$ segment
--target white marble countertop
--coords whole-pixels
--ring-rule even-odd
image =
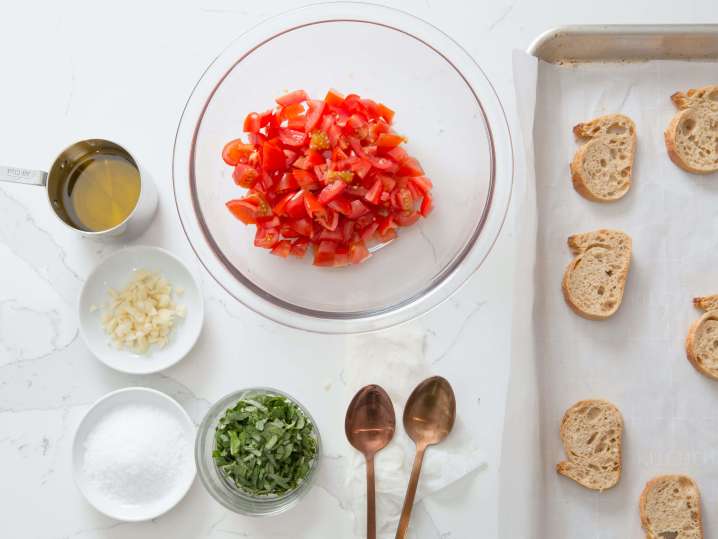
[[[306,539],[351,538],[352,517],[338,502],[337,494],[319,483],[298,509],[273,519],[255,520],[230,514],[212,500],[197,481],[178,508],[151,523],[133,524],[117,523],[92,510],[73,485],[70,462],[71,441],[77,423],[92,402],[109,391],[129,385],[145,385],[161,389],[180,401],[197,422],[211,403],[235,388],[269,383],[299,397],[311,409],[322,430],[326,455],[334,458],[344,449],[341,373],[348,338],[315,335],[289,330],[259,317],[228,296],[198,265],[180,228],[171,193],[171,150],[180,111],[197,78],[212,58],[239,33],[265,17],[302,4],[294,1],[244,2],[233,0],[126,1],[109,5],[88,0],[29,0],[0,6],[3,85],[0,90],[0,163],[43,169],[61,148],[73,141],[97,135],[128,145],[152,176],[161,193],[159,214],[139,243],[164,246],[197,268],[206,298],[206,324],[199,342],[189,357],[163,374],[135,377],[115,373],[95,360],[79,338],[75,308],[79,288],[92,266],[119,246],[84,240],[57,226],[40,191],[26,186],[0,185],[0,512],[2,536],[15,539],[227,538],[232,537]],[[464,479],[418,506],[413,519],[416,539],[496,537],[499,460],[506,389],[508,380],[513,242],[510,218],[495,248],[479,272],[458,295],[410,326],[424,336],[424,353],[436,372],[452,380],[466,425],[487,456],[488,469]],[[540,32],[557,25],[575,23],[693,23],[715,20],[718,13],[713,0],[691,0],[678,9],[669,0],[606,0],[598,11],[580,2],[402,0],[388,3],[426,19],[456,38],[478,60],[502,97],[512,127],[515,123],[511,68],[511,49],[525,49]]]

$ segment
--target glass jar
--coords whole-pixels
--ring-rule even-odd
[[[321,440],[316,423],[306,408],[290,395],[276,389],[264,387],[257,387],[237,391],[226,395],[212,406],[203,419],[198,429],[195,445],[195,457],[198,474],[203,485],[213,498],[225,507],[237,513],[249,516],[272,516],[280,514],[295,506],[311,489],[319,467],[321,456]],[[317,451],[306,479],[295,489],[279,496],[265,495],[252,495],[236,487],[217,467],[212,456],[215,445],[215,433],[219,422],[227,410],[235,405],[239,400],[265,394],[281,396],[296,404],[314,426],[314,433],[317,443]]]

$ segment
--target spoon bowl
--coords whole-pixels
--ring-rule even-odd
[[[435,376],[424,381],[417,386],[409,397],[404,410],[403,421],[405,429],[410,438],[419,446],[435,445],[448,436],[454,426],[456,411],[456,403],[453,389],[447,380],[439,376]]]
[[[404,539],[407,533],[425,452],[427,447],[438,443],[445,439],[451,431],[455,423],[456,409],[455,395],[451,386],[447,380],[440,376],[436,376],[427,379],[418,385],[414,390],[407,401],[403,417],[404,426],[407,433],[416,445],[416,454],[396,536],[396,539]]]
[[[367,472],[367,539],[376,539],[376,521],[374,459],[375,454],[386,446],[394,436],[396,425],[395,412],[390,398],[384,389],[377,385],[368,385],[361,389],[352,400],[347,410],[345,422],[345,432],[350,444],[365,456]]]

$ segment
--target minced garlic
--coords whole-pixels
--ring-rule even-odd
[[[138,269],[129,284],[121,291],[109,289],[109,300],[104,309],[102,316],[102,326],[117,349],[126,348],[136,353],[146,353],[153,344],[161,348],[166,345],[177,318],[184,318],[186,312],[185,307],[176,305],[172,299],[173,286],[158,273]]]

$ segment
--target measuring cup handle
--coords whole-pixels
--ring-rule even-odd
[[[5,166],[0,165],[0,181],[3,181],[30,185],[45,186],[47,182],[47,173],[43,171]]]

